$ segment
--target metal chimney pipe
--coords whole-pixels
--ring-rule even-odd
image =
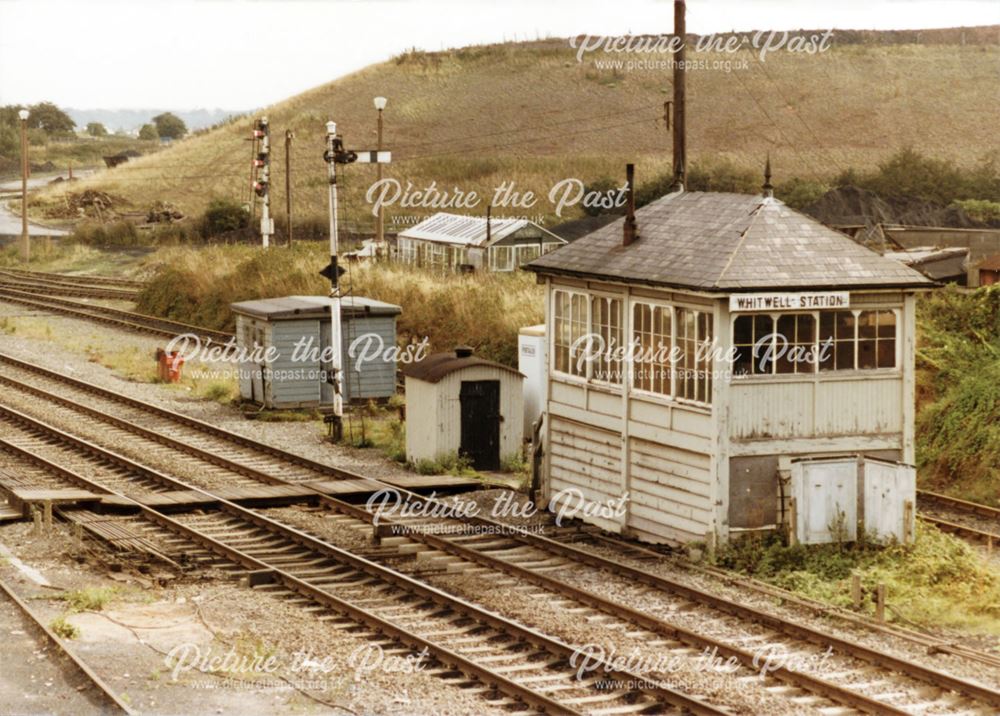
[[[622,245],[626,247],[630,245],[638,238],[635,214],[634,168],[634,164],[630,163],[626,165],[627,187],[627,204],[626,215],[623,227],[623,238]]]

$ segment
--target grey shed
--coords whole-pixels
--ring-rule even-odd
[[[327,408],[333,405],[333,388],[326,380],[327,360],[322,351],[330,344],[330,317],[331,299],[319,296],[289,296],[235,303],[230,306],[236,317],[237,345],[243,350],[239,374],[242,399],[275,409],[298,408]],[[400,306],[356,296],[342,298],[342,348],[345,365],[344,383],[345,401],[385,400],[395,393],[396,364],[388,351],[396,346],[396,318],[401,312]]]

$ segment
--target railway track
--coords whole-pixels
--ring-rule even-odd
[[[104,284],[95,284],[56,282],[30,278],[14,275],[4,271],[0,271],[0,286],[35,294],[54,296],[69,296],[126,300],[134,300],[141,290],[135,288],[121,287]]]
[[[0,274],[18,278],[22,280],[30,280],[54,284],[91,286],[100,285],[123,288],[140,289],[147,285],[142,281],[105,276],[65,274],[7,268],[0,270]]]
[[[134,501],[131,506],[157,531],[178,537],[229,562],[232,570],[242,574],[251,587],[303,606],[331,628],[355,628],[360,624],[395,648],[404,645],[415,653],[426,651],[434,661],[432,674],[481,690],[488,702],[519,713],[574,714],[583,712],[597,714],[667,713],[721,714],[726,712],[698,698],[600,660],[600,674],[579,678],[573,660],[577,648],[447,593],[390,568],[347,551],[233,503],[215,498],[220,508],[214,512],[173,517]],[[110,490],[102,481],[107,471],[132,470],[145,482],[155,476],[164,488],[198,489],[9,408],[0,408],[4,430],[0,447],[46,474],[48,484],[68,483],[129,502],[129,495]],[[58,450],[75,452],[75,467],[86,465],[96,480],[66,467],[61,455],[39,455],[38,446],[59,440]],[[11,425],[21,433],[12,436]],[[610,678],[616,686],[605,686]]]
[[[107,683],[69,648],[63,642],[52,630],[6,582],[0,579],[0,591],[9,601],[13,603],[45,641],[52,645],[60,655],[64,657],[74,671],[80,674],[86,681],[98,702],[102,705],[102,713],[129,714],[134,713],[130,708],[111,688]]]
[[[606,544],[625,555],[631,554],[651,560],[669,560],[679,568],[693,573],[705,575],[724,583],[755,592],[784,605],[799,607],[807,612],[854,625],[865,630],[878,632],[916,644],[930,653],[943,653],[982,663],[1000,670],[1000,656],[969,648],[962,644],[905,628],[886,622],[880,622],[864,614],[816,600],[760,580],[717,567],[691,562],[673,552],[660,551],[653,545],[643,545],[615,536],[591,532],[588,540],[596,544]]]
[[[623,629],[646,630],[649,640],[673,641],[694,649],[715,648],[735,658],[746,668],[753,663],[755,644],[778,644],[793,653],[817,653],[828,647],[836,652],[837,679],[826,680],[789,669],[775,671],[771,677],[792,687],[851,708],[874,713],[903,713],[915,710],[950,712],[985,704],[1000,707],[1000,695],[995,690],[849,640],[698,590],[648,571],[603,557],[591,550],[482,519],[467,520],[476,528],[489,528],[487,534],[471,530],[446,538],[432,532],[443,520],[383,520],[377,526],[370,511],[317,493],[317,501],[370,531],[378,542],[415,541],[431,561],[440,555],[519,581],[514,588],[539,590],[624,624]],[[83,414],[150,443],[143,452],[162,445],[203,460],[207,465],[228,469],[236,476],[275,483],[290,480],[304,484],[324,476],[349,478],[358,476],[262,445],[207,424],[49,371],[0,354],[0,380],[9,388]],[[11,377],[13,371],[43,379],[27,382]],[[54,382],[60,391],[58,395],[41,387],[47,381]],[[906,677],[902,685],[899,678],[884,676],[891,671]],[[61,441],[60,435],[49,432],[49,441]],[[705,622],[717,625],[706,630]]]
[[[917,490],[918,503],[922,508],[920,515],[922,519],[944,531],[954,534],[974,543],[984,544],[991,549],[995,546],[1000,546],[1000,509],[978,503],[963,500],[931,491]]]
[[[225,344],[235,340],[235,336],[229,333],[208,329],[154,316],[50,296],[44,296],[23,290],[0,286],[0,300],[10,301],[36,309],[102,323],[129,330],[172,338],[184,334],[193,334],[204,340],[209,339],[216,343]]]

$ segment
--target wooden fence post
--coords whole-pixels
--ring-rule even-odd
[[[789,499],[789,536],[788,541],[790,546],[798,545],[797,524],[797,508],[796,499],[793,497]]]

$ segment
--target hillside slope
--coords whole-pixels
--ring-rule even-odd
[[[324,122],[335,118],[349,148],[374,147],[374,95],[388,96],[384,137],[395,161],[386,174],[421,190],[433,180],[441,190],[477,190],[483,198],[475,211],[483,213],[495,186],[513,180],[518,191],[531,190],[541,197],[533,207],[500,209],[496,213],[539,215],[555,220],[547,195],[554,183],[572,177],[589,183],[603,177],[622,179],[625,161],[637,161],[639,183],[669,168],[670,138],[661,118],[671,92],[670,71],[602,69],[594,63],[633,57],[590,52],[581,63],[565,39],[405,54],[292,98],[268,109],[274,147],[272,202],[279,214],[284,208],[284,131],[293,129],[292,165],[294,210],[297,218],[322,217],[326,209],[326,167],[322,159]],[[688,79],[689,155],[694,163],[728,162],[757,171],[769,151],[777,182],[792,176],[826,178],[850,167],[864,170],[903,145],[968,166],[981,160],[999,132],[1000,98],[995,88],[1000,66],[999,28],[977,28],[973,38],[981,44],[883,44],[900,38],[875,32],[858,45],[834,41],[831,51],[814,55],[772,52],[763,63],[746,51],[729,56],[696,53],[699,60],[747,63],[746,69],[694,69]],[[160,153],[102,173],[84,184],[125,198],[139,210],[157,200],[171,201],[187,213],[198,213],[212,196],[249,199],[249,117],[180,142]],[[362,192],[376,175],[373,167],[352,166],[344,172],[344,219],[365,226],[372,220]],[[432,211],[432,207],[400,207],[387,208],[389,226]],[[580,215],[578,207],[563,211],[563,220]]]

